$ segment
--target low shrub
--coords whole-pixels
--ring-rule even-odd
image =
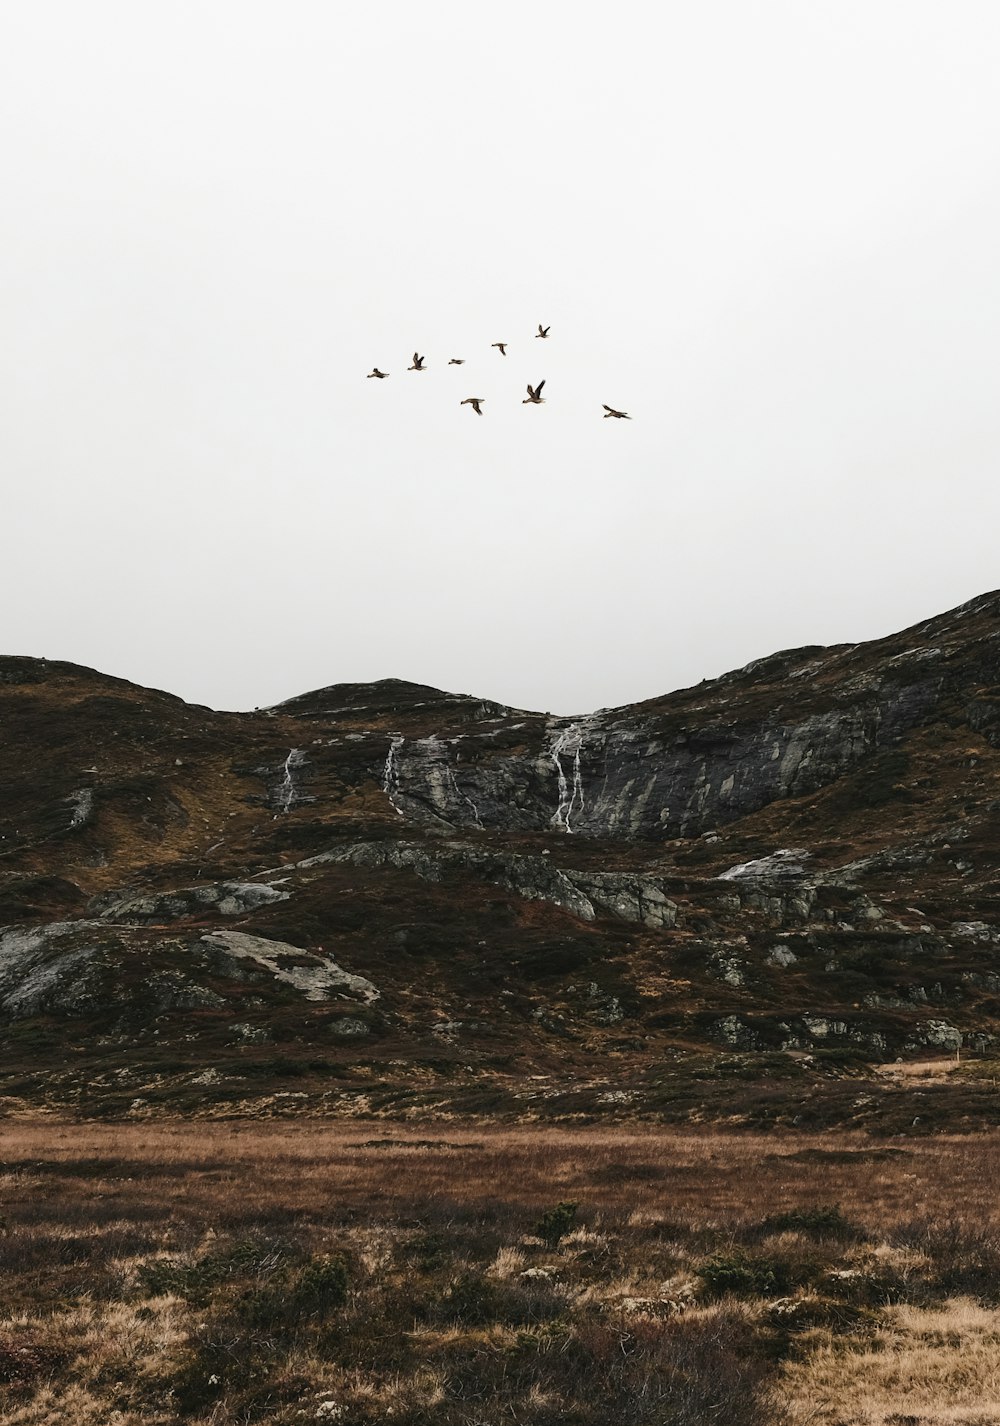
[[[927,1287],[940,1296],[969,1295],[990,1306],[1000,1305],[1000,1234],[987,1223],[972,1223],[956,1215],[945,1218],[920,1218],[901,1225],[892,1236],[895,1243],[916,1249],[932,1261],[933,1267],[927,1277]]]
[[[578,1206],[576,1202],[564,1201],[545,1211],[534,1227],[534,1232],[550,1250],[554,1250],[565,1236],[571,1231],[576,1221]]]
[[[710,1299],[728,1295],[744,1298],[761,1296],[766,1297],[775,1295],[780,1289],[772,1265],[765,1261],[742,1256],[717,1254],[698,1267],[697,1272],[704,1285],[704,1296]]]
[[[442,1320],[462,1323],[469,1326],[486,1326],[497,1324],[515,1327],[525,1327],[555,1319],[565,1311],[565,1300],[549,1281],[542,1279],[497,1281],[469,1271],[453,1281],[434,1310],[434,1316]]]
[[[740,1253],[716,1254],[698,1267],[697,1272],[703,1283],[702,1297],[710,1300],[729,1295],[742,1298],[776,1296],[807,1285],[818,1278],[826,1266],[810,1254],[790,1253],[754,1256]]]
[[[637,1323],[625,1334],[598,1324],[580,1324],[571,1341],[551,1355],[555,1380],[566,1398],[580,1403],[580,1414],[556,1420],[586,1423],[627,1422],[636,1426],[782,1426],[784,1415],[769,1386],[772,1366],[755,1348],[754,1330],[740,1312],[724,1308],[709,1314]]]
[[[820,1295],[811,1294],[800,1297],[780,1299],[771,1303],[767,1311],[767,1321],[782,1333],[792,1334],[823,1327],[839,1333],[855,1331],[862,1327],[876,1325],[879,1319],[875,1313],[859,1305]]]
[[[205,1306],[217,1288],[225,1283],[248,1278],[265,1279],[286,1271],[289,1253],[285,1245],[253,1237],[239,1240],[227,1247],[208,1254],[192,1262],[169,1258],[153,1260],[139,1268],[139,1280],[150,1296],[173,1295],[182,1297],[196,1306]]]
[[[861,1235],[857,1226],[844,1215],[838,1204],[799,1208],[766,1217],[759,1226],[761,1236],[781,1232],[798,1232],[818,1238],[835,1239],[841,1241],[856,1241]]]
[[[224,1319],[206,1323],[186,1352],[161,1383],[174,1407],[182,1413],[180,1420],[200,1418],[225,1396],[256,1400],[262,1395],[269,1396],[269,1382],[280,1369],[281,1356],[273,1339],[262,1333],[250,1334]],[[258,1413],[244,1414],[242,1420],[260,1419]]]
[[[346,1265],[338,1258],[323,1257],[314,1259],[298,1272],[281,1271],[264,1286],[244,1292],[233,1306],[234,1316],[249,1327],[281,1332],[294,1331],[305,1322],[323,1323],[346,1302],[348,1278]]]

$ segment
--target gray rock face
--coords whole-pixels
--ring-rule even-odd
[[[273,1038],[269,1030],[264,1026],[246,1022],[237,1022],[232,1024],[230,1031],[233,1040],[239,1043],[249,1044],[260,1043],[269,1043]]]
[[[88,970],[97,953],[96,945],[87,943],[85,923],[56,923],[29,929],[14,928],[0,932],[0,1015],[10,1020],[24,1019],[46,1011],[72,1013],[84,1010],[94,990]]]
[[[430,826],[520,830],[553,828],[590,836],[634,839],[694,836],[742,817],[778,799],[812,793],[855,769],[872,753],[895,742],[927,713],[937,694],[932,664],[918,663],[915,684],[845,686],[850,705],[787,723],[778,718],[725,722],[718,717],[684,726],[676,718],[636,711],[594,714],[577,720],[525,718],[519,746],[509,750],[498,745],[499,729],[409,739],[394,735],[387,752],[382,785],[394,808],[403,816]]]
[[[121,958],[141,948],[141,933],[109,925],[103,921],[83,920],[27,928],[15,927],[0,931],[0,1021],[17,1021],[39,1015],[70,1017],[106,1014],[110,1007],[136,1022],[170,1010],[190,1011],[222,1008],[224,998],[198,981],[202,968],[185,953],[186,967],[156,967],[126,983],[120,977]]]
[[[758,875],[744,879],[736,879],[733,891],[707,898],[712,900],[722,914],[732,914],[747,910],[763,912],[780,925],[793,925],[811,920],[818,895],[816,885],[810,882],[795,881],[789,886],[789,878],[781,876],[770,878]]]

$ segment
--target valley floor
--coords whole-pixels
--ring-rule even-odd
[[[333,1422],[346,1426],[451,1426],[516,1422],[531,1426],[704,1426],[725,1421],[750,1426],[996,1426],[1000,1411],[1000,1134],[878,1139],[855,1134],[727,1134],[629,1126],[576,1127],[362,1122],[101,1124],[9,1117],[0,1122],[0,1421],[25,1426],[155,1426]]]

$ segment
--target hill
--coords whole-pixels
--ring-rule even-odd
[[[896,635],[870,643],[779,652],[718,679],[637,705],[561,719],[397,680],[331,686],[254,713],[220,713],[71,664],[0,657],[0,1093],[8,1113],[43,1104],[89,1114],[485,1113],[519,1118],[648,1115],[674,1120],[928,1128],[995,1121],[993,1079],[1000,1040],[1000,593],[992,593]]]

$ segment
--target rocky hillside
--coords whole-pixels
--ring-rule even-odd
[[[744,1122],[846,1123],[896,1129],[993,1119],[1000,1023],[1000,592],[879,642],[780,652],[716,680],[635,706],[562,720],[398,681],[332,686],[256,713],[219,713],[70,664],[0,658],[0,1093],[9,1113],[45,1102],[87,1113],[478,1113],[567,1117],[611,1113]]]

